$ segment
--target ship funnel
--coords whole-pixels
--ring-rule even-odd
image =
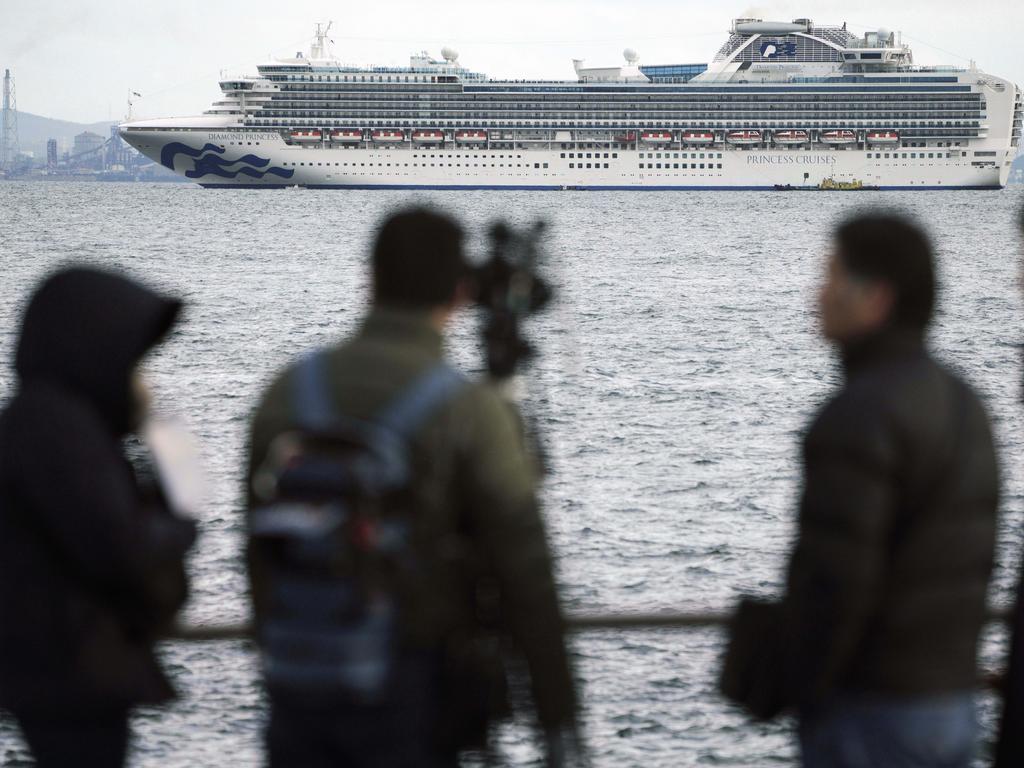
[[[795,32],[805,32],[806,28],[803,24],[775,22],[767,22],[756,20],[737,20],[734,26],[735,33],[742,35],[764,34],[769,35],[780,35],[789,34]]]

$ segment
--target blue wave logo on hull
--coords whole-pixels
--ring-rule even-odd
[[[164,146],[161,152],[161,164],[173,171],[176,158],[180,153],[194,159],[194,169],[184,172],[187,178],[196,179],[208,175],[212,175],[229,179],[236,179],[241,175],[260,180],[267,175],[274,175],[286,179],[293,177],[294,170],[277,167],[268,167],[270,160],[251,154],[235,160],[228,160],[222,156],[225,150],[211,143],[205,144],[202,149],[196,149],[179,142],[173,142]],[[230,168],[239,165],[243,167]]]

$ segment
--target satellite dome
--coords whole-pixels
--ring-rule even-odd
[[[623,52],[624,59],[630,64],[635,64],[639,59],[638,53],[634,49],[630,48],[626,48]]]
[[[441,53],[443,58],[450,63],[457,60],[459,55],[457,51],[450,47],[443,47]]]
[[[888,29],[881,28],[876,32],[878,39],[884,41],[889,39],[891,33]]]

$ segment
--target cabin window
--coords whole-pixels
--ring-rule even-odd
[[[574,163],[569,163],[569,167],[570,169],[574,169],[575,165]]]

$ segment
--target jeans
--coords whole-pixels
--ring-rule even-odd
[[[121,768],[126,764],[129,740],[128,712],[124,710],[108,711],[85,711],[73,714],[14,713],[25,740],[38,768]]]
[[[814,710],[802,711],[799,718],[799,737],[803,767],[808,768],[968,768],[974,755],[978,732],[973,693],[958,693],[912,699],[899,699],[880,696],[848,695],[837,696]]]

